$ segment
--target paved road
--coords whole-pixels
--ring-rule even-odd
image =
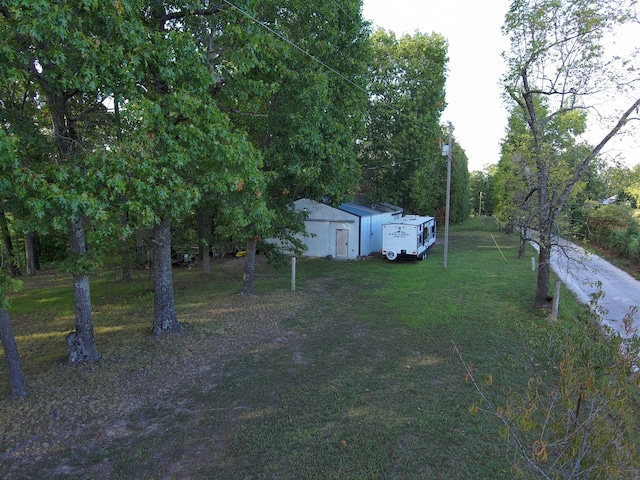
[[[577,297],[582,303],[589,303],[592,294],[597,292],[599,281],[604,295],[598,303],[607,311],[602,317],[602,321],[624,335],[622,320],[629,312],[631,306],[640,306],[640,282],[595,254],[588,253],[576,245],[563,240],[552,251],[551,264],[555,273]],[[640,311],[633,316],[634,325],[640,335]]]

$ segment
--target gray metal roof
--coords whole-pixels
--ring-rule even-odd
[[[400,213],[404,210],[401,207],[387,203],[379,203],[381,204],[376,204],[376,209],[377,207],[380,211],[389,212],[394,212],[398,213],[399,211]]]
[[[390,204],[377,204],[370,206],[366,206],[351,202],[347,202],[339,206],[339,209],[358,216],[363,217],[379,215],[391,212],[400,212],[403,210],[399,207],[397,207]]]

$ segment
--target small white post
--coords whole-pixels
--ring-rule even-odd
[[[291,264],[291,290],[294,291],[296,290],[296,257],[292,257]]]
[[[531,257],[531,267],[532,271],[535,271],[536,267],[536,262],[535,257]]]
[[[561,281],[560,280],[556,280],[554,294],[552,302],[552,314],[551,316],[553,320],[557,320],[558,316],[560,296],[561,285]]]

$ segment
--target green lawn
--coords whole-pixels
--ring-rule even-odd
[[[497,233],[489,222],[482,228],[452,227],[447,270],[443,268],[443,245],[439,241],[425,261],[391,263],[380,258],[349,262],[297,259],[297,292],[290,292],[289,271],[277,271],[259,262],[256,298],[239,297],[241,259],[215,264],[212,276],[204,276],[196,269],[174,271],[177,308],[181,320],[187,323],[185,335],[157,339],[151,338],[152,304],[148,274],[144,272],[131,284],[123,286],[112,272],[92,282],[98,348],[106,359],[97,365],[71,366],[65,363],[64,335],[73,329],[71,284],[63,275],[25,279],[25,288],[13,297],[12,319],[30,388],[30,398],[24,402],[0,401],[0,478],[334,479],[513,479],[506,441],[499,435],[500,423],[490,415],[472,415],[469,408],[480,401],[453,346],[481,379],[490,374],[494,383],[487,392],[496,404],[504,403],[509,392],[525,390],[529,377],[544,373],[534,332],[548,321],[546,313],[530,309],[536,283],[530,260],[516,260],[518,238]],[[560,321],[574,318],[580,309],[563,289]],[[0,379],[0,394],[9,394],[4,370]]]

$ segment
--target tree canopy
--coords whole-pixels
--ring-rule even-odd
[[[445,88],[447,61],[447,42],[441,35],[416,33],[398,38],[394,33],[380,29],[371,34],[373,60],[369,69],[369,83],[370,103],[367,115],[366,133],[360,144],[360,160],[363,171],[362,192],[374,201],[387,201],[403,207],[406,212],[421,212],[433,214],[443,203],[446,180],[446,162],[441,154],[440,145],[443,134],[440,124],[440,117],[445,105]]]
[[[61,231],[69,238],[69,267],[76,290],[76,332],[69,340],[71,357],[79,361],[100,359],[92,328],[89,276],[99,267],[101,247],[127,241],[135,231],[148,230],[154,250],[155,309],[153,331],[158,334],[181,330],[173,306],[171,271],[171,220],[191,218],[193,210],[206,205],[219,234],[237,240],[253,240],[275,233],[292,200],[302,195],[339,202],[356,183],[359,171],[354,146],[363,123],[365,99],[364,82],[368,30],[361,17],[361,1],[323,3],[320,7],[303,2],[246,2],[241,6],[188,0],[173,2],[139,0],[127,2],[4,2],[0,8],[0,30],[6,40],[0,53],[0,106],[5,130],[15,136],[19,149],[13,150],[20,174],[11,178],[12,188],[22,188],[26,197],[11,208],[18,212],[22,233],[37,230],[42,234]],[[293,216],[286,228],[301,228],[300,218]]]

